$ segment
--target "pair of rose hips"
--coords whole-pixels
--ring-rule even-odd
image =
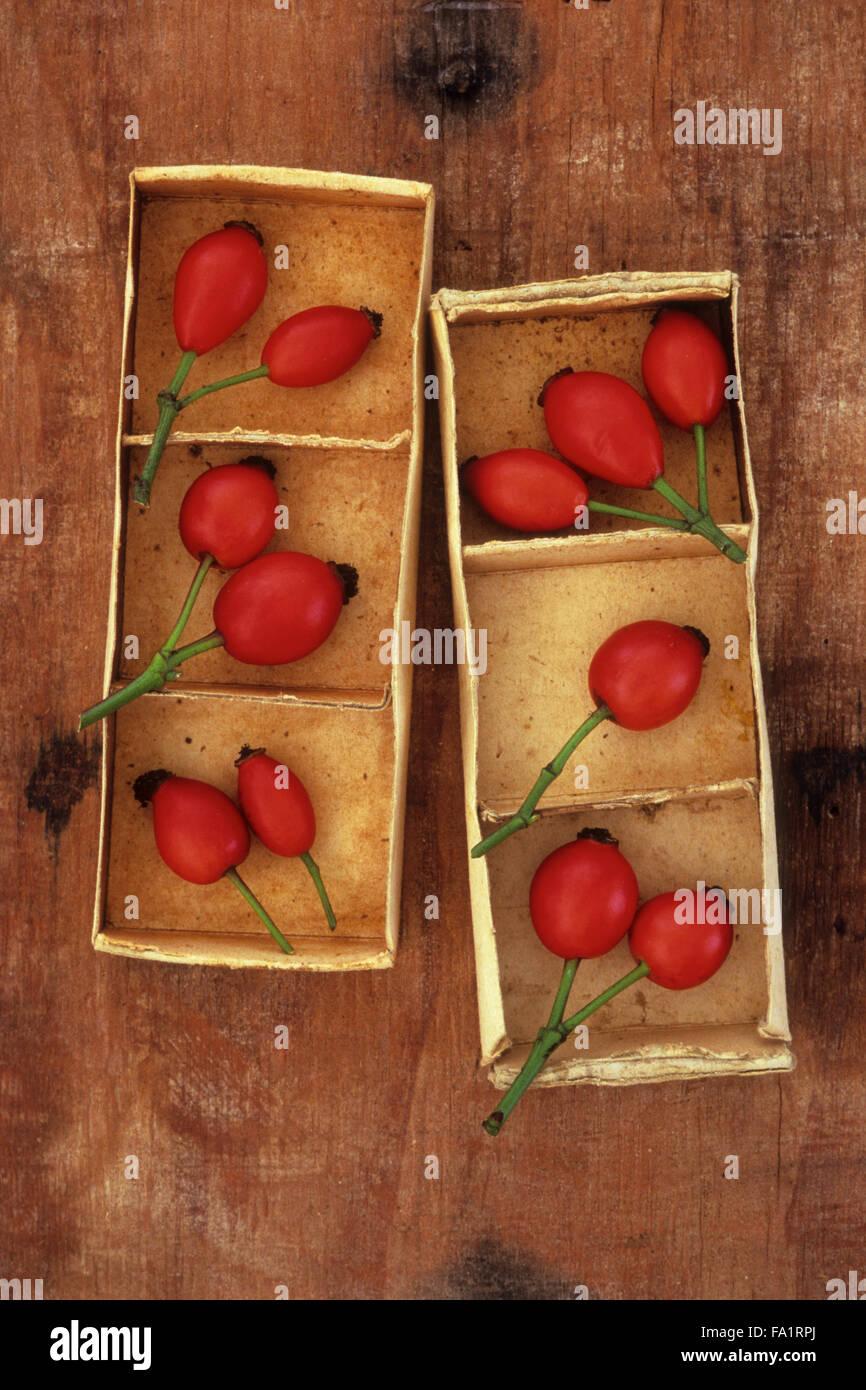
[[[703,984],[722,967],[734,939],[727,906],[716,901],[701,924],[689,923],[677,890],[657,895],[638,908],[639,892],[636,874],[613,837],[605,829],[586,829],[572,842],[552,851],[535,871],[530,890],[530,916],[541,943],[564,961],[560,985],[546,1026],[541,1029],[525,1063],[499,1105],[482,1124],[486,1132],[495,1137],[510,1113],[546,1062],[573,1030],[618,994],[644,978],[667,990],[683,990]],[[603,956],[627,935],[635,967],[570,1017],[564,1017],[566,1003],[580,960]]]
[[[260,306],[267,288],[267,264],[258,230],[247,222],[229,222],[221,229],[203,236],[186,250],[179,264],[174,283],[173,314],[176,337],[184,355],[168,388],[159,395],[159,418],[145,467],[133,486],[135,501],[149,506],[152,485],[165,444],[177,414],[205,395],[264,376],[278,386],[300,389],[323,385],[347,373],[359,360],[370,342],[381,333],[382,316],[369,308],[356,309],[338,305],[319,305],[295,313],[277,326],[265,342],[259,367],[202,387],[182,398],[178,394],[197,357],[205,354],[235,334]]]
[[[144,693],[162,688],[166,681],[176,679],[179,666],[191,657],[219,646],[244,664],[267,666],[288,664],[309,655],[329,637],[342,610],[357,591],[357,574],[352,566],[325,561],[297,551],[261,553],[274,534],[278,498],[272,465],[263,457],[251,456],[235,464],[226,464],[208,470],[196,478],[184,496],[179,515],[179,530],[184,546],[200,562],[180,616],[170,636],[139,677],[80,715],[79,729],[86,728]],[[177,645],[208,570],[213,564],[235,571],[219,591],[213,607],[214,632],[183,647]]]
[[[572,843],[553,851],[536,870],[530,890],[530,914],[539,939],[565,962],[561,983],[547,1027],[541,1030],[525,1064],[496,1111],[486,1118],[483,1128],[491,1135],[497,1135],[508,1115],[551,1054],[578,1024],[620,991],[644,977],[668,989],[690,988],[709,978],[724,961],[733,939],[725,912],[704,934],[678,921],[676,892],[658,895],[638,910],[638,885],[634,871],[607,830],[587,830]],[[590,664],[588,682],[596,708],[543,770],[517,812],[473,848],[472,857],[482,856],[513,834],[534,824],[538,802],[585,736],[606,719],[632,731],[651,731],[679,717],[694,699],[710,644],[698,629],[645,619],[616,630],[596,651]],[[569,1019],[562,1018],[579,959],[601,956],[614,947],[628,931],[636,968]]]
[[[342,609],[356,591],[357,576],[350,566],[326,562],[299,551],[260,553],[273,537],[278,498],[270,463],[254,455],[236,464],[220,465],[200,475],[189,488],[181,505],[178,525],[183,544],[194,558],[236,571],[219,592],[213,608],[214,625],[230,655],[249,665],[281,665],[303,658],[323,643],[333,629]]]
[[[537,935],[550,952],[565,960],[595,958],[607,954],[628,932],[630,948],[636,962],[647,962],[649,981],[671,990],[689,989],[707,981],[720,967],[730,950],[733,936],[725,908],[713,913],[716,920],[697,926],[681,921],[680,903],[674,890],[649,899],[638,911],[639,891],[635,871],[618,847],[618,842],[605,829],[586,829],[572,842],[551,852],[536,870],[530,889],[530,915]]]
[[[183,351],[203,355],[234,335],[260,306],[267,288],[267,265],[260,234],[252,224],[234,222],[201,238],[186,250],[176,272],[173,302],[173,322],[178,343]],[[261,375],[267,375],[274,384],[297,389],[321,385],[338,378],[354,366],[381,327],[380,316],[370,310],[328,305],[302,310],[282,322],[270,335],[261,354]]]
[[[309,854],[316,836],[315,814],[309,795],[300,779],[262,749],[243,747],[237,760],[239,809],[235,802],[217,787],[200,780],[175,776],[162,768],[142,775],[134,783],[134,792],[141,805],[152,804],[156,847],[165,864],[184,881],[204,886],[228,876],[257,913],[285,954],[292,954],[293,949],[236,871],[244,861],[250,852],[250,830],[275,855],[301,858],[313,879],[332,932],[337,924],[317,866]]]
[[[605,372],[562,370],[546,383],[539,398],[549,436],[563,458],[536,449],[514,448],[466,461],[461,470],[462,483],[487,514],[511,529],[528,533],[573,527],[583,512],[599,511],[700,534],[740,563],[746,555],[711,521],[707,493],[704,429],[718,417],[724,403],[728,369],[723,347],[713,331],[693,314],[677,310],[663,310],[649,335],[642,355],[642,374],[649,394],[661,412],[676,426],[694,432],[698,454],[698,508],[692,506],[664,480],[663,444],[648,403],[626,381]],[[638,512],[589,499],[588,485],[571,464],[618,486],[659,491],[682,515],[677,519]]]

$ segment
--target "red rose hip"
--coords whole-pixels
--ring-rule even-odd
[[[319,871],[309,852],[315,840],[316,822],[312,803],[303,784],[297,776],[262,749],[253,750],[244,745],[237,760],[238,772],[238,794],[242,809],[255,834],[270,851],[280,856],[300,858],[313,879],[331,930],[336,929],[336,920]]]
[[[323,643],[335,626],[344,604],[354,591],[347,574],[349,567],[340,567],[300,552],[275,552],[258,557],[232,575],[219,592],[213,610],[215,627],[222,636],[227,651],[238,660],[253,665],[280,665],[298,660],[312,652]]]
[[[267,366],[270,380],[278,385],[296,388],[314,387],[332,381],[350,370],[358,361],[373,338],[379,336],[382,319],[371,311],[357,310],[342,306],[327,305],[315,307],[298,312],[281,323],[270,336],[262,352],[262,364]]]
[[[175,332],[181,349],[201,355],[227,339],[245,323],[260,305],[267,287],[267,263],[257,233],[244,224],[227,224],[224,228],[202,237],[186,250],[180,262],[175,278],[173,312]]]
[[[213,883],[246,859],[251,844],[246,823],[235,803],[219,789],[202,781],[166,774],[147,798],[152,802],[156,846],[162,859],[173,872],[188,882],[201,885]]]
[[[588,494],[586,483],[574,469],[555,456],[536,449],[516,448],[501,451],[467,461],[460,470],[461,483],[487,513],[501,524],[522,532],[553,531],[574,526],[577,511],[586,505]]]
[[[596,372],[574,372],[569,370],[552,377],[543,390],[541,399],[548,433],[555,447],[573,464],[612,483],[631,488],[650,489],[663,472],[663,446],[656,423],[646,402],[628,383],[611,374]]]
[[[620,851],[616,840],[603,830],[586,830],[577,839],[549,853],[535,872],[530,889],[530,913],[538,938],[554,954],[564,959],[591,958],[605,954],[623,938],[633,921],[638,902],[638,883],[632,867]]]
[[[626,729],[638,731],[654,729],[674,720],[688,707],[698,688],[709,645],[706,638],[696,629],[656,620],[645,620],[624,626],[612,634],[595,653],[589,669],[589,689],[596,704],[608,706],[614,721]]]
[[[682,990],[700,985],[713,976],[725,961],[733,943],[733,933],[726,902],[718,905],[715,911],[709,904],[705,916],[718,916],[720,920],[705,923],[683,921],[684,907],[677,892],[671,891],[652,898],[642,906],[635,919],[629,934],[629,945],[635,961],[645,962],[649,969],[648,978],[654,983],[669,990]]]
[[[315,813],[307,791],[297,776],[262,749],[252,750],[244,748],[238,761],[238,795],[241,806],[249,824],[262,843],[275,854],[287,857],[301,856],[310,850],[315,840],[316,828]]]
[[[660,315],[647,338],[642,355],[642,374],[647,391],[661,412],[674,424],[683,430],[691,430],[696,425],[708,426],[718,417],[723,405],[728,366],[725,352],[717,335],[700,319],[691,313],[666,308]]]
[[[209,469],[194,480],[184,497],[179,514],[179,530],[184,546],[195,559],[211,555],[219,566],[226,569],[237,569],[257,557],[273,537],[278,494],[272,480],[273,472],[266,460],[252,459]]]

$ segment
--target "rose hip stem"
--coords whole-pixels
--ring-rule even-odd
[[[203,397],[219,390],[269,375],[270,370],[267,364],[262,364],[257,367],[210,384],[205,385],[176,402],[176,408],[178,412]]]
[[[79,732],[98,722],[141,695],[160,688],[168,681],[177,679],[176,668],[189,657],[223,644],[224,638],[216,632],[180,648],[174,649],[186,625],[199,592],[213,560],[212,556],[206,555],[201,560],[177,621],[166,641],[154,656],[146,669],[129,683],[100,702],[84,711],[79,719]]]
[[[294,954],[294,949],[281,933],[272,920],[266,910],[234,868],[229,868],[225,873],[224,877],[231,881],[262,921],[285,954]]]
[[[661,475],[651,484],[652,488],[667,500],[686,520],[688,530],[705,538],[723,554],[736,563],[744,563],[748,556],[733,540],[729,538],[705,511],[697,509],[677,492]],[[706,495],[705,458],[703,491]]]
[[[706,449],[704,424],[696,423],[693,427],[696,451],[698,498],[698,503],[700,510],[703,514],[709,514],[709,503],[706,458]]]
[[[559,987],[548,1024],[540,1029],[530,1054],[520,1072],[505,1094],[499,1107],[488,1116],[481,1127],[492,1136],[498,1135],[508,1116],[551,1055],[580,1024],[596,1010],[629,986],[650,973],[650,966],[642,960],[626,975],[609,987],[577,1012],[563,1021],[562,1016],[579,960],[573,959],[565,962]]]
[[[184,382],[197,356],[194,350],[187,350],[183,354],[177,371],[166,389],[158,394],[159,415],[157,425],[145,465],[141,475],[135,479],[133,492],[134,500],[144,506],[149,506],[152,484],[163,451],[179,408],[177,394]]]
[[[470,857],[478,858],[519,830],[525,829],[537,819],[534,813],[537,804],[546,789],[563,771],[571,755],[587,735],[598,725],[613,715],[608,705],[601,704],[581,725],[552,760],[542,768],[535,783],[517,812],[505,823],[473,847]]]
[[[656,514],[652,514],[601,502],[590,498],[585,505],[590,512],[599,512],[638,520],[651,525],[659,525],[673,529],[684,531],[691,530],[688,521],[684,519],[672,518]]]
[[[202,387],[179,400],[177,394],[197,355],[193,352],[186,352],[183,357],[179,369],[166,391],[159,393],[159,414],[158,423],[142,474],[134,482],[134,500],[145,506],[149,505],[151,486],[163,451],[177,414],[198,399],[218,390],[268,375],[270,369],[264,364],[247,372]]]
[[[299,856],[307,869],[314,883],[328,922],[330,931],[336,930],[337,923],[335,915],[329,899],[318,867],[308,851]]]

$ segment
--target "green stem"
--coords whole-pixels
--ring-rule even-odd
[[[176,407],[178,411],[184,410],[191,404],[209,394],[229,387],[269,375],[269,369],[266,363],[244,373],[235,375],[201,387],[178,401]]]
[[[294,954],[293,948],[276,926],[263,906],[238,874],[233,867],[226,871],[225,877],[234,884],[265,925],[284,953]]]
[[[172,678],[171,673],[183,662],[194,656],[217,647],[223,645],[225,640],[222,634],[215,631],[202,638],[176,649],[172,654],[168,664],[169,668],[169,679]]]
[[[746,553],[731,539],[727,536],[709,515],[703,514],[677,492],[663,477],[658,477],[651,486],[672,505],[689,521],[688,530],[702,536],[735,563],[743,563],[747,558]]]
[[[705,432],[702,424],[696,423],[693,427],[696,449],[698,499],[699,509],[703,515],[709,516],[709,506],[707,472]]]
[[[478,858],[519,830],[525,829],[537,818],[534,813],[537,804],[546,789],[561,773],[575,749],[596,726],[612,715],[610,709],[602,703],[574,733],[551,762],[542,769],[531,790],[517,812],[505,823],[473,847],[470,857]]]
[[[605,503],[592,499],[587,502],[588,510],[642,521],[648,524],[664,526],[671,529],[688,530],[688,523],[683,519],[678,519],[642,512]]]
[[[546,1027],[540,1029],[532,1049],[521,1071],[505,1095],[502,1107],[487,1118],[482,1125],[494,1137],[508,1115],[543,1065],[550,1038],[554,1036],[561,1042],[560,1030],[565,1006],[580,959],[574,958],[565,961],[559,985]]]
[[[659,476],[652,484],[652,488],[662,496],[692,524],[699,522],[702,516],[701,512],[685,499],[666,480],[663,476]]]
[[[563,1021],[562,1026],[564,1037],[569,1034],[597,1009],[609,1001],[632,984],[650,974],[650,967],[646,962],[641,960],[629,973],[613,984],[573,1015]]]
[[[209,569],[214,562],[214,557],[208,554],[202,557],[177,621],[169,636],[159,650],[168,661],[172,654],[188,620],[197,597]]]
[[[170,638],[154,656],[145,671],[125,686],[82,713],[78,726],[79,732],[114,713],[143,694],[162,688],[166,682],[177,679],[177,667],[184,661],[195,655],[224,644],[224,637],[216,632],[172,651],[168,643],[180,635],[209,566],[210,557],[204,557],[189,592],[180,616]]]
[[[167,678],[167,663],[161,653],[157,653],[144,672],[124,687],[110,695],[100,702],[84,711],[79,718],[78,728],[80,732],[112,714],[141,695],[162,688]]]
[[[561,1023],[565,1007],[575,976],[577,969],[580,964],[580,958],[572,958],[565,961],[560,982],[548,1022],[548,1028],[556,1027]]]
[[[336,919],[317,865],[309,853],[305,852],[300,857],[307,869],[316,887],[321,902],[325,912],[329,927],[332,932],[336,929]]]
[[[196,353],[191,350],[184,352],[177,370],[168,387],[158,395],[159,413],[157,426],[144,468],[141,476],[135,479],[133,494],[136,502],[144,506],[149,506],[152,483],[175,418],[180,407],[177,399],[177,395],[196,358]]]
[[[488,1134],[496,1136],[510,1113],[551,1055],[574,1030],[580,1024],[595,1011],[630,985],[649,974],[650,967],[642,960],[634,969],[596,997],[568,1019],[561,1021],[561,1014],[555,1018],[555,1007],[547,1027],[540,1030],[535,1044],[522,1069],[509,1088],[497,1110],[491,1113],[483,1123],[483,1127]],[[557,1001],[558,1003],[565,979],[564,970]],[[566,962],[566,969],[573,963],[576,967],[577,962]]]

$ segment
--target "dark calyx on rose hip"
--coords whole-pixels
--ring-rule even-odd
[[[482,1124],[490,1136],[496,1136],[510,1113],[551,1055],[579,1025],[623,990],[645,978],[662,988],[678,990],[696,987],[706,982],[721,968],[731,949],[733,934],[726,900],[715,908],[713,920],[708,907],[706,923],[690,923],[679,920],[683,914],[680,893],[672,891],[653,897],[638,910],[629,928],[629,946],[636,963],[634,968],[570,1017],[562,1019],[577,964],[577,960],[566,960],[548,1025],[540,1030],[529,1057],[497,1108]],[[568,894],[552,896],[548,908],[555,922],[557,910],[566,914],[574,912]],[[604,897],[602,893],[601,908],[604,912]]]
[[[329,637],[345,605],[358,590],[358,572],[350,565],[322,561],[305,553],[281,551],[263,554],[234,572],[217,594],[213,610],[215,629],[204,637],[180,647],[176,646],[207,568],[202,562],[174,630],[140,676],[80,715],[79,730],[86,728],[145,693],[153,691],[178,678],[180,664],[194,656],[223,645],[232,657],[246,664],[266,666],[286,665],[312,653]]]
[[[565,369],[548,379],[538,399],[544,410],[546,427],[553,444],[570,463],[613,484],[633,489],[650,489],[659,493],[680,513],[686,524],[684,529],[701,535],[738,564],[746,561],[745,553],[716,525],[708,511],[703,491],[696,508],[665,481],[663,447],[657,424],[647,403],[629,383],[609,373]]]
[[[244,744],[235,765],[238,769],[238,799],[248,823],[261,842],[273,853],[284,857],[301,859],[314,882],[331,931],[336,929],[336,920],[317,865],[310,854],[316,835],[316,819],[311,800],[300,778],[284,764],[269,756],[263,748],[253,749]]]
[[[556,756],[543,768],[517,813],[472,848],[471,857],[477,858],[536,820],[536,807],[545,790],[560,775],[577,747],[593,729],[607,719],[631,731],[648,731],[662,726],[679,717],[691,703],[700,683],[703,664],[709,652],[709,641],[700,630],[659,620],[642,620],[617,629],[597,650],[590,665],[588,680],[590,694],[597,707],[572,735]]]
[[[247,858],[250,847],[249,828],[240,810],[226,794],[210,784],[199,780],[179,777],[164,769],[156,769],[140,775],[133,785],[134,795],[142,806],[152,805],[155,843],[160,856],[169,869],[186,882],[198,885],[212,884],[225,877],[235,886],[259,917],[284,953],[292,955],[293,949],[274,923],[267,912],[237,872],[237,866]]]

